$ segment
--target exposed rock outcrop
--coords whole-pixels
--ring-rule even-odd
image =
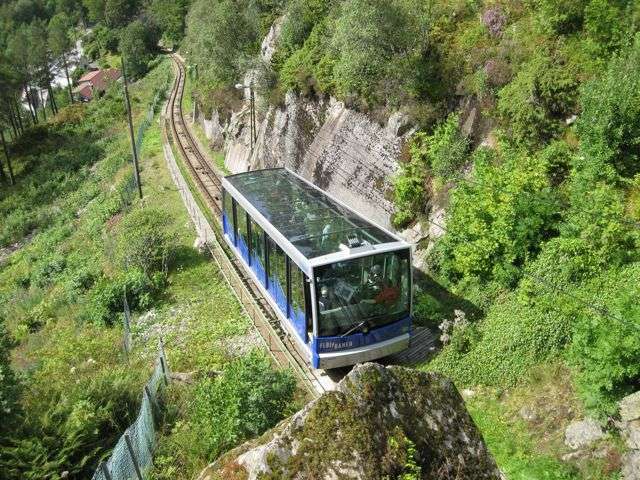
[[[590,446],[595,442],[603,438],[605,434],[600,424],[593,419],[589,418],[586,418],[582,420],[577,420],[569,424],[565,431],[565,444],[573,450]]]
[[[622,458],[623,467],[621,472],[623,480],[640,480],[640,390],[623,398],[619,403],[619,410],[620,420],[617,425],[620,431],[621,436],[624,440],[629,450]]]
[[[236,475],[232,478],[263,479],[371,479],[398,478],[403,474],[413,474],[422,479],[497,479],[501,476],[459,394],[452,382],[440,375],[399,367],[388,367],[370,363],[355,367],[339,384],[337,391],[326,393],[256,441],[243,445],[220,458],[201,474],[200,480],[223,478],[231,471]]]

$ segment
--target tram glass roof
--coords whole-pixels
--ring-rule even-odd
[[[284,236],[308,259],[340,251],[340,245],[351,246],[384,244],[397,241],[396,239],[350,210],[342,206],[320,191],[285,169],[281,168],[251,171],[226,177],[230,184],[242,195]]]

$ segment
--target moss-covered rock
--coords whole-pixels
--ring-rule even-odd
[[[325,394],[263,436],[230,452],[208,467],[200,478],[206,480],[229,478],[229,472],[234,472],[233,478],[256,480],[287,479],[423,479],[499,479],[500,474],[461,398],[452,382],[438,374],[399,367],[385,367],[372,363],[356,366],[339,384],[337,391]]]

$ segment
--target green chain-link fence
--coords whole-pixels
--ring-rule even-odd
[[[158,413],[161,400],[161,390],[169,384],[169,371],[162,343],[159,341],[159,350],[154,369],[151,377],[143,389],[141,406],[136,420],[124,433],[117,443],[108,460],[101,463],[93,476],[91,480],[143,480],[152,466],[153,454],[156,443],[156,434],[155,417]]]

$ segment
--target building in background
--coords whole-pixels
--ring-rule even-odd
[[[89,72],[82,76],[73,92],[78,100],[87,102],[91,100],[95,97],[101,96],[111,83],[117,81],[121,76],[120,70],[115,68],[108,68],[110,69],[98,70]]]

